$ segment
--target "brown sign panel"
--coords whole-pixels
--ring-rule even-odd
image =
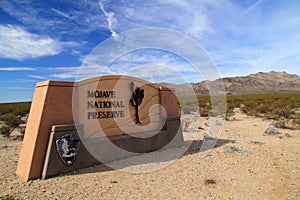
[[[162,128],[164,120],[166,117],[164,110],[160,105],[160,88],[156,85],[137,78],[125,76],[103,76],[84,80],[76,83],[73,94],[73,110],[76,122],[84,125],[84,138],[94,138],[96,137],[138,133],[143,132],[159,130]]]

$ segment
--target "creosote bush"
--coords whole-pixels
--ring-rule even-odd
[[[7,137],[9,136],[11,132],[11,128],[10,128],[6,125],[4,125],[0,127],[0,135],[4,135],[2,136]]]
[[[22,102],[20,103],[4,103],[0,104],[0,119],[3,123],[0,127],[0,134],[6,137],[10,136],[11,132],[16,128],[23,122],[21,119],[22,117],[27,115],[29,113],[31,102]],[[26,129],[22,128],[21,128],[21,133],[24,133]]]
[[[283,128],[295,128],[300,129],[300,93],[283,93],[281,94],[261,94],[243,95],[239,95],[227,96],[226,114],[225,118],[228,119],[232,118],[234,115],[234,109],[239,108],[244,113],[251,116],[261,117],[267,119],[272,119],[279,123],[275,126]],[[212,112],[211,100],[209,95],[198,95],[198,103],[200,115],[203,117],[208,117],[214,115]],[[184,99],[184,103],[181,105],[186,113],[190,113],[197,105],[188,102],[193,98],[185,97]]]
[[[2,118],[2,119],[7,126],[13,128],[19,127],[17,126],[22,123],[21,119],[20,118],[22,117],[11,114],[6,114],[8,115],[4,115]]]
[[[29,113],[30,108],[31,104],[31,102],[22,102],[18,103],[1,103],[0,106],[0,114],[1,116],[6,114],[10,114],[24,116]]]
[[[11,114],[7,114],[3,116],[2,115],[1,119],[4,123],[4,124],[0,129],[0,134],[4,136],[8,137],[14,129],[18,127],[22,122],[20,118],[22,117]]]

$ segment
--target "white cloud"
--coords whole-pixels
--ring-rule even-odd
[[[299,11],[299,1],[292,1],[288,3],[271,2],[260,0],[250,2],[224,1],[215,0],[203,1],[194,0],[188,1],[174,0],[132,1],[81,1],[66,3],[66,8],[51,4],[34,4],[23,1],[13,0],[9,1],[0,1],[0,7],[8,14],[15,18],[25,26],[30,26],[31,31],[51,33],[51,37],[70,36],[75,39],[80,35],[109,28],[112,36],[118,37],[122,32],[132,28],[155,27],[167,28],[178,31],[191,37],[206,49],[209,55],[214,61],[221,72],[226,75],[242,75],[259,71],[275,69],[280,71],[284,70],[295,73],[300,74],[299,60],[300,50],[298,43],[300,22]],[[0,31],[0,36],[4,35],[5,39],[1,38],[0,49],[0,57],[4,57],[3,53],[20,60],[46,55],[53,55],[63,51],[65,43],[49,38],[30,33],[17,26],[0,26],[7,29]],[[142,56],[134,58],[136,62],[141,64],[152,63],[171,66],[180,71],[187,69],[181,64],[175,61],[171,61],[168,57],[160,58],[155,56],[151,57]],[[100,54],[92,63],[95,69],[90,69],[85,72],[81,71],[81,75],[96,74],[103,70],[106,63],[102,63],[102,58]],[[51,77],[60,78],[71,78],[76,77],[76,72],[56,69]],[[192,48],[182,46],[182,42],[175,39],[170,44],[182,48],[185,53],[193,52]],[[15,38],[6,33],[8,29],[15,29]],[[127,72],[125,65],[115,66],[121,72]],[[168,35],[160,36],[162,43],[167,40]],[[21,43],[13,42],[7,42],[7,38],[21,41]],[[82,55],[76,49],[72,49],[73,55]],[[45,41],[45,47],[40,45],[40,41]],[[4,43],[6,47],[5,52],[1,49]],[[133,57],[128,57],[129,65]],[[114,47],[107,46],[107,50]],[[107,37],[106,32],[101,32]],[[142,35],[132,37],[144,37]],[[84,43],[82,47],[88,46]]]
[[[0,8],[9,15],[14,18],[25,26],[29,26],[31,30],[34,30],[41,33],[55,35],[55,37],[68,36],[79,36],[84,33],[90,33],[90,32],[102,30],[107,28],[105,24],[106,19],[100,15],[98,1],[89,1],[63,2],[64,6],[60,8],[59,4],[62,2],[53,5],[49,3],[25,1],[13,0],[8,1],[4,1],[0,1]]]
[[[159,64],[152,63],[154,64],[139,65],[132,68],[125,73],[124,74],[131,76],[142,78],[142,79],[147,80],[154,83],[160,82],[171,83],[177,83],[177,84],[181,83],[192,82],[191,76],[187,76],[185,72],[181,71],[178,71],[184,69],[183,66],[175,66]],[[192,80],[199,80],[199,75],[194,69],[193,74],[197,76],[197,78],[193,77],[194,79]],[[185,66],[185,69],[190,70],[188,66]]]
[[[270,41],[267,46],[263,46],[259,47],[257,45],[241,46],[234,47],[211,51],[210,54],[214,61],[216,65],[220,70],[223,76],[234,76],[245,75],[262,71],[262,72],[274,70],[279,71],[287,71],[285,72],[300,74],[299,61],[297,52],[300,53],[300,48],[293,45],[294,41],[300,40],[300,38],[298,37],[292,39],[292,41]]]
[[[75,78],[76,77],[76,73],[72,72],[67,72],[63,73],[49,75],[54,78],[64,79]]]
[[[69,15],[65,13],[54,8],[50,9],[57,14],[66,18],[70,20],[72,19]]]
[[[38,79],[44,79],[44,80],[48,78],[42,77],[44,76],[34,75],[28,75],[28,77]]]
[[[60,53],[66,45],[62,42],[52,39],[51,38],[30,33],[18,26],[8,25],[0,25],[0,57],[5,58],[13,59],[22,60],[30,58],[35,58],[47,56],[56,55]]]
[[[78,66],[67,66],[63,67],[54,67],[56,68],[50,67],[38,67],[42,70],[51,71],[59,72],[64,71],[77,71],[81,68]]]
[[[40,69],[46,71],[49,75],[49,77],[57,79],[71,79],[78,80],[84,78],[95,76],[98,74],[96,72],[95,74],[95,69],[97,69],[97,65],[93,65],[93,67],[85,67],[81,68],[80,66],[71,66],[52,68],[42,68]]]
[[[36,69],[29,67],[0,67],[0,71],[31,71]]]
[[[197,38],[203,37],[203,35],[209,31],[207,30],[211,30],[210,29],[207,18],[206,16],[200,13],[196,15],[195,16],[193,20],[192,18],[192,23],[190,28],[188,29],[188,33]]]
[[[205,6],[202,5],[203,3],[197,0],[187,1],[171,0],[165,1],[165,0],[139,1],[134,0],[129,2],[124,2],[120,1],[116,4],[107,4],[106,7],[114,11],[115,15],[114,17],[118,22],[118,27],[119,32],[127,30],[131,28],[156,27],[167,28],[179,31],[193,37],[195,39],[201,39],[206,33],[210,31],[209,23]]]
[[[43,70],[50,76],[48,77],[59,79],[71,79],[76,77],[77,72],[79,69],[79,67],[71,66],[67,66],[65,67],[61,67],[51,68],[49,67],[43,68],[40,69]]]
[[[263,0],[259,0],[254,3],[243,12],[242,15],[246,14],[252,10],[260,4]]]
[[[272,70],[281,71],[285,71],[292,73],[300,74],[299,60],[300,46],[296,45],[300,39],[299,35],[300,31],[300,18],[298,13],[300,6],[299,1],[294,1],[290,3],[273,3],[259,0],[249,5],[249,2],[241,3],[227,2],[217,3],[213,2],[209,7],[211,9],[209,13],[207,11],[209,22],[209,26],[214,30],[211,35],[208,35],[207,40],[196,40],[201,42],[207,50],[212,59],[223,76],[232,76],[245,75],[262,71],[268,71]]]
[[[115,17],[114,18],[115,14],[114,12],[107,12],[104,8],[103,4],[100,0],[99,3],[99,5],[101,10],[105,16],[108,24],[108,27],[111,33],[112,37],[115,37],[113,38],[118,39],[118,35],[116,31],[114,30],[117,23],[117,21]]]

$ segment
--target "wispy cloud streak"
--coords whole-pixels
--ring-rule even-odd
[[[0,67],[0,71],[31,71],[36,69],[29,67]]]
[[[252,10],[260,4],[263,0],[259,0],[257,1],[245,10],[242,14],[242,15],[246,14]]]
[[[71,17],[67,14],[54,8],[50,9],[57,14],[66,18],[70,20],[71,20]]]
[[[111,12],[107,12],[104,8],[103,3],[100,1],[99,0],[99,5],[101,10],[105,16],[108,24],[108,27],[111,33],[112,37],[114,37],[116,39],[118,38],[118,34],[117,33],[114,29],[115,25],[117,22],[117,21],[114,16],[115,16],[115,13],[110,11]]]
[[[46,80],[48,78],[42,77],[44,76],[34,75],[28,75],[28,77],[38,79]]]

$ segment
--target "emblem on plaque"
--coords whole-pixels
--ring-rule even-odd
[[[63,163],[67,166],[71,166],[74,162],[78,153],[80,145],[80,139],[73,137],[73,135],[71,134],[67,134],[63,136],[60,139],[56,140],[56,148],[60,158],[62,159]]]
[[[130,82],[130,87],[132,94],[130,99],[130,103],[135,109],[136,124],[141,124],[139,117],[139,112],[138,108],[140,104],[141,104],[144,97],[144,89],[142,89],[139,87],[135,87],[134,83],[132,82]]]

